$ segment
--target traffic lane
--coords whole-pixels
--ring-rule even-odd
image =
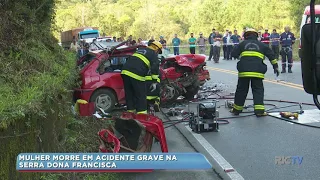
[[[280,179],[284,180],[288,179],[317,179],[320,174],[318,168],[318,164],[320,160],[317,150],[320,148],[319,141],[319,129],[313,129],[308,127],[292,124],[270,117],[257,118],[253,116],[254,117],[250,117],[235,119],[230,119],[230,124],[226,125],[220,125],[220,133],[202,133],[202,135],[228,162],[246,179]],[[301,165],[275,165],[275,156],[303,156],[303,161]],[[229,116],[227,109],[219,109],[222,116]]]
[[[181,171],[157,170],[150,173],[122,173],[120,174],[123,180],[127,179],[134,180],[148,180],[152,179],[163,180],[220,180],[219,176],[212,170],[200,170],[194,171],[190,170],[186,171]],[[175,127],[170,127],[165,129],[169,151],[170,152],[196,152],[188,142],[179,132]],[[154,143],[152,150],[154,152],[161,152],[161,148],[159,143]],[[158,115],[162,120],[166,121],[162,115]]]
[[[302,86],[301,63],[300,65],[300,62],[295,62],[292,68],[293,73],[291,74],[288,73],[280,74],[278,78],[279,79],[283,81],[284,81],[297,84],[301,86]],[[207,65],[209,69],[210,67],[214,68],[219,68],[232,71],[237,72],[236,66],[238,61],[233,60],[226,61],[228,60],[220,60],[219,63],[215,63],[211,61],[207,61]],[[266,78],[269,79],[275,80],[276,78],[274,72],[273,74],[273,69],[272,65],[267,61],[269,60],[265,60],[265,64],[268,66],[268,70],[266,74]],[[278,61],[279,69],[281,72],[281,61]]]
[[[319,140],[320,136],[319,129],[311,128],[288,123],[269,116],[260,118],[252,117],[248,117],[235,119],[231,119],[229,125],[220,125],[220,133],[202,133],[203,136],[245,179],[317,179],[320,174],[317,165],[320,159],[316,150],[320,148]],[[311,97],[307,95],[301,90],[264,82],[266,91],[266,98],[283,100],[287,99],[293,101],[302,101],[312,103]],[[303,156],[304,160],[302,165],[275,165],[275,156]],[[231,89],[236,87],[237,76],[232,74],[210,71],[216,77],[220,77],[219,81],[225,80],[228,82],[232,81]],[[226,108],[219,108],[221,117],[231,116]],[[254,102],[250,101],[246,104],[251,104]],[[248,97],[252,97],[250,91]],[[304,107],[307,108],[314,109],[314,107]]]
[[[264,80],[265,98],[266,99],[271,99],[284,100],[295,101],[299,102],[312,103],[313,105],[313,100],[312,95],[305,93],[303,87],[295,86],[297,85],[288,84],[284,84],[280,82],[267,80]],[[237,90],[236,89],[238,77],[236,72],[224,71],[220,71],[212,70],[212,68],[208,68],[211,77],[212,77],[210,81],[208,81],[208,84],[225,84],[226,89],[225,90],[225,91],[234,92]],[[251,87],[249,90],[248,97],[252,97]]]

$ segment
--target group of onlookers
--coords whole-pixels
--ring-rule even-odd
[[[218,62],[220,57],[221,48],[222,46],[223,56],[224,60],[232,60],[231,53],[234,47],[238,45],[244,39],[243,35],[247,28],[244,28],[242,33],[243,34],[239,35],[237,30],[230,31],[226,30],[223,34],[214,28],[213,28],[211,33],[208,38],[204,37],[203,33],[199,33],[199,37],[197,39],[194,35],[194,33],[190,33],[190,37],[188,40],[190,54],[196,54],[196,48],[198,48],[199,54],[206,54],[206,46],[210,46],[210,49],[208,61],[215,60],[213,61]],[[275,54],[278,60],[280,53],[284,59],[284,55],[287,55],[290,62],[292,65],[292,53],[288,52],[283,53],[283,46],[290,46],[291,40],[293,45],[295,39],[293,34],[289,31],[289,27],[285,27],[285,32],[281,34],[277,33],[276,29],[273,29],[272,34],[268,33],[268,29],[265,29],[265,33],[258,32],[258,40],[263,42],[269,46],[270,45]],[[182,46],[182,42],[178,35],[174,33],[174,37],[172,40],[173,51],[174,55],[180,55],[180,49]],[[160,36],[160,41],[163,45],[166,50],[166,45],[167,43],[163,36]],[[154,37],[151,37],[149,41],[154,41]],[[288,41],[288,45],[284,44]],[[292,35],[292,40],[290,38]],[[292,52],[292,47],[290,49]],[[282,44],[280,42],[284,42]],[[280,43],[281,45],[280,49]]]
[[[232,60],[231,53],[234,47],[238,45],[244,39],[243,35],[246,29],[245,27],[243,30],[242,35],[239,35],[237,30],[230,31],[226,30],[223,34],[214,28],[207,39],[203,34],[204,33],[199,33],[199,37],[195,38],[194,33],[190,33],[190,37],[188,41],[189,50],[191,54],[195,54],[197,48],[199,54],[206,54],[206,47],[210,46],[209,56],[208,61],[214,60],[215,62],[219,62],[220,57],[221,47],[223,52],[223,60]],[[292,66],[292,45],[295,39],[293,34],[289,31],[289,27],[286,27],[284,33],[280,34],[274,28],[271,35],[266,28],[264,33],[258,32],[258,39],[269,46],[271,44],[271,48],[275,54],[277,59],[279,59],[279,55],[281,54],[283,61],[287,58],[289,62],[289,66]],[[70,49],[78,52],[78,56],[80,57],[86,54],[91,50],[97,48],[95,45],[96,40],[93,41],[93,43],[89,44],[84,41],[77,42],[75,38],[71,45]],[[147,45],[151,42],[155,41],[154,36],[151,37],[149,41],[144,41],[139,37],[137,41],[133,39],[132,35],[130,35],[125,45],[129,46],[140,45]],[[179,55],[182,42],[178,35],[174,33],[174,37],[171,41],[174,55]],[[121,37],[113,37],[112,39],[108,37],[107,42],[123,42],[125,38]],[[159,41],[162,45],[163,49],[168,50],[167,42],[164,38],[164,36],[160,36]],[[282,66],[285,66],[284,61]]]
[[[85,55],[89,52],[90,46],[90,44],[85,42],[86,41],[77,41],[75,38],[74,36],[73,41],[70,46],[70,50],[72,51],[76,51],[77,53],[77,57],[79,58]]]
[[[191,33],[188,42],[191,55],[196,53],[196,47],[198,47],[199,53],[200,54],[206,54],[206,46],[210,45],[209,61],[212,59],[217,60],[220,56],[221,46],[223,47],[224,59],[228,60],[231,59],[231,54],[232,48],[238,44],[242,38],[238,35],[237,30],[232,31],[226,30],[226,33],[223,35],[216,30],[217,29],[212,29],[212,33],[210,34],[208,38],[204,37],[203,33],[199,33],[199,37],[197,39],[194,35],[194,33]],[[181,41],[175,33],[173,40],[172,38],[172,43],[174,51],[174,55],[179,55],[180,53]]]

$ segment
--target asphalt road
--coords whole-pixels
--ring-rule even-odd
[[[259,118],[253,116],[234,119],[229,119],[230,124],[220,126],[220,132],[214,132],[202,133],[200,136],[205,139],[202,143],[194,139],[194,133],[188,131],[186,124],[181,124],[177,127],[195,144],[202,144],[203,147],[199,147],[198,151],[203,152],[209,158],[211,158],[210,154],[215,154],[219,153],[244,179],[261,180],[279,179],[283,180],[302,179],[320,179],[319,163],[320,161],[319,151],[320,147],[320,129],[293,124],[270,116]],[[312,96],[304,92],[302,85],[301,71],[299,63],[295,63],[293,67],[293,74],[281,74],[279,78],[284,82],[277,82],[270,63],[266,62],[269,68],[264,82],[265,88],[265,99],[287,100],[292,101],[309,103],[313,103]],[[235,92],[237,81],[236,60],[230,61],[220,60],[221,63],[207,62],[207,68],[211,74],[211,80],[206,84],[223,84],[225,88],[225,92]],[[296,156],[303,157],[303,161],[300,165],[296,164],[284,165],[276,165],[275,160],[275,156]],[[220,117],[227,117],[231,116],[227,109],[221,106],[219,109],[220,113]],[[320,122],[308,122],[308,117],[303,120],[297,122],[320,126]],[[271,102],[266,101],[265,103],[273,104],[278,106],[284,106],[290,104]],[[304,105],[302,109],[318,109],[314,106],[308,106]],[[298,107],[291,107],[283,110],[293,111],[298,110]],[[320,121],[320,111],[315,110],[316,115]],[[248,94],[248,98],[252,98],[251,89]],[[219,104],[223,105],[225,100],[220,100]],[[247,105],[252,104],[252,101],[246,101]],[[210,150],[209,145],[213,147],[214,150]],[[213,167],[219,169],[218,165]],[[213,153],[211,151],[218,151]]]
[[[149,173],[121,173],[120,175],[121,179],[126,180],[152,180],[150,179],[157,180],[220,180],[221,178],[212,170],[208,170],[186,171],[171,171],[160,170]],[[188,142],[179,132],[174,126],[173,126],[166,129],[167,145],[168,143],[169,152],[195,152],[195,150]],[[160,144],[157,143],[153,145],[152,152],[161,152]],[[157,115],[163,119],[164,119],[160,113]]]

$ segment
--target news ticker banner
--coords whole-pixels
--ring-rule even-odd
[[[120,172],[145,172],[155,170],[190,170],[211,169],[212,167],[204,155],[197,153],[22,153],[17,156],[16,169],[21,172]]]

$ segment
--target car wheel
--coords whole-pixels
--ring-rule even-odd
[[[95,110],[98,110],[100,108],[104,110],[104,111],[109,113],[110,112],[115,108],[116,100],[115,94],[110,90],[108,89],[100,89],[96,91],[95,91],[93,95],[91,97],[90,101],[93,102],[94,102],[95,108]]]

